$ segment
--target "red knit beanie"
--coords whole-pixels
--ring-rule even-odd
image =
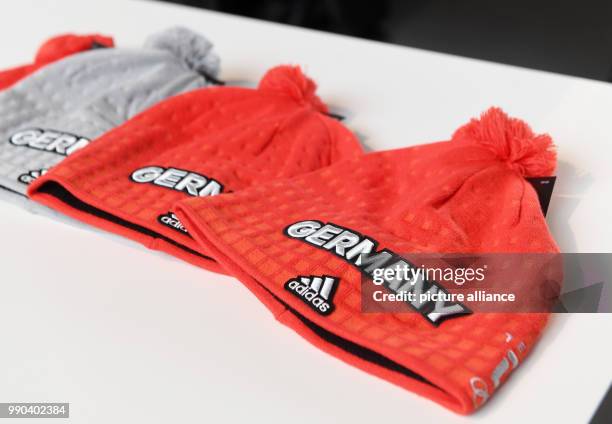
[[[151,248],[165,251],[198,265],[222,272],[218,265],[204,252],[195,252],[196,243],[174,215],[172,207],[176,201],[190,197],[207,197],[241,190],[283,177],[291,177],[321,168],[344,159],[354,158],[362,154],[361,146],[355,136],[336,120],[326,115],[327,108],[315,94],[315,84],[296,67],[282,66],[269,70],[256,89],[229,87],[217,87],[193,91],[162,102],[94,141],[86,148],[70,156],[30,186],[29,195],[35,200],[80,220],[138,241]]]
[[[46,65],[70,55],[95,48],[104,47],[113,47],[114,43],[111,37],[96,34],[92,35],[83,35],[65,34],[51,38],[41,45],[32,64],[24,65],[2,71],[0,71],[0,90],[7,88],[33,72]]]
[[[385,268],[412,253],[427,252],[493,253],[498,252],[559,252],[548,230],[535,190],[524,178],[553,174],[556,158],[551,139],[546,135],[535,135],[524,122],[507,116],[495,107],[456,131],[450,141],[370,154],[294,178],[274,181],[232,194],[205,199],[185,199],[173,207],[177,215],[200,247],[239,279],[283,322],[319,348],[364,370],[434,400],[458,413],[470,413],[482,405],[532,349],[547,321],[548,313],[471,313],[459,303],[422,304],[415,313],[365,313],[360,309],[362,281],[374,265]],[[526,282],[536,285],[543,283],[536,273]]]

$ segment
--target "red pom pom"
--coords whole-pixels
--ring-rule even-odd
[[[453,136],[452,141],[456,142],[476,144],[484,147],[495,154],[501,161],[505,161],[515,170],[525,177],[542,177],[552,175],[556,167],[556,154],[555,147],[550,136],[546,134],[535,135],[530,127],[522,120],[510,117],[499,108],[492,107],[481,115],[480,119],[473,119],[467,124],[458,129]]]
[[[328,113],[328,108],[315,93],[317,88],[316,83],[305,75],[299,66],[292,66],[284,65],[275,67],[269,70],[262,79],[259,84],[259,89],[284,93],[297,101],[300,105],[308,105],[320,112],[324,113]]]
[[[112,37],[97,34],[88,35],[62,34],[51,38],[41,45],[36,54],[36,62],[43,63],[51,62],[62,58],[68,55],[92,49],[95,44],[106,47],[114,47],[114,42]]]

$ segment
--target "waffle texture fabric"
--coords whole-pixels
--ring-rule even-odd
[[[0,90],[6,89],[25,77],[33,73],[46,65],[66,57],[70,55],[98,48],[113,47],[114,43],[111,37],[96,34],[88,35],[62,34],[49,39],[40,46],[32,63],[0,71]]]
[[[280,66],[269,70],[256,88],[218,87],[190,92],[165,101],[96,140],[87,148],[71,156],[30,186],[29,194],[34,200],[87,223],[138,241],[150,248],[164,251],[211,270],[225,272],[204,252],[195,250],[196,243],[173,213],[172,205],[179,200],[191,197],[209,197],[241,190],[277,179],[306,173],[363,154],[357,138],[339,122],[326,114],[327,108],[315,93],[315,83],[301,72],[300,67]]]
[[[534,134],[525,123],[493,108],[456,131],[451,140],[401,149],[372,153],[294,178],[274,181],[224,196],[183,200],[173,207],[178,217],[206,254],[211,256],[238,278],[272,311],[276,318],[325,351],[368,372],[435,401],[456,412],[467,414],[482,406],[533,348],[547,321],[548,313],[480,313],[462,310],[460,303],[421,304],[415,313],[361,313],[362,278],[375,267],[384,268],[413,253],[426,252],[438,253],[559,252],[542,214],[536,192],[524,177],[550,175],[555,170],[556,154],[549,136]],[[542,283],[537,272],[528,283],[536,285]]]
[[[49,65],[0,94],[0,114],[3,118],[0,124],[0,188],[4,189],[4,198],[22,203],[28,184],[73,153],[85,147],[94,139],[162,100],[177,94],[206,86],[208,82],[206,75],[217,75],[220,60],[212,50],[212,45],[205,37],[184,28],[172,28],[149,37],[143,49],[98,49],[71,56]],[[47,212],[39,206],[29,201],[29,208],[34,212]]]

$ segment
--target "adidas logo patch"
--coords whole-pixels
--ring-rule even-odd
[[[331,276],[323,275],[325,276],[299,276],[286,282],[284,288],[299,298],[316,312],[322,315],[328,315],[333,312],[334,308],[332,300],[339,282],[338,278]]]
[[[27,185],[31,184],[34,180],[45,174],[47,171],[46,167],[38,170],[32,170],[26,173],[19,175],[18,180],[20,182]]]
[[[169,213],[163,214],[158,216],[158,222],[166,226],[184,234],[189,235],[187,230],[182,224],[176,215],[172,212],[167,212]]]

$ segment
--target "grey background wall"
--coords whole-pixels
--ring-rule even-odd
[[[605,81],[612,81],[612,2],[604,0],[569,1],[565,0],[524,0],[502,1],[478,0],[383,0],[363,2],[344,0],[264,0],[252,1],[230,0],[170,0],[178,3],[279,22],[438,51]]]

